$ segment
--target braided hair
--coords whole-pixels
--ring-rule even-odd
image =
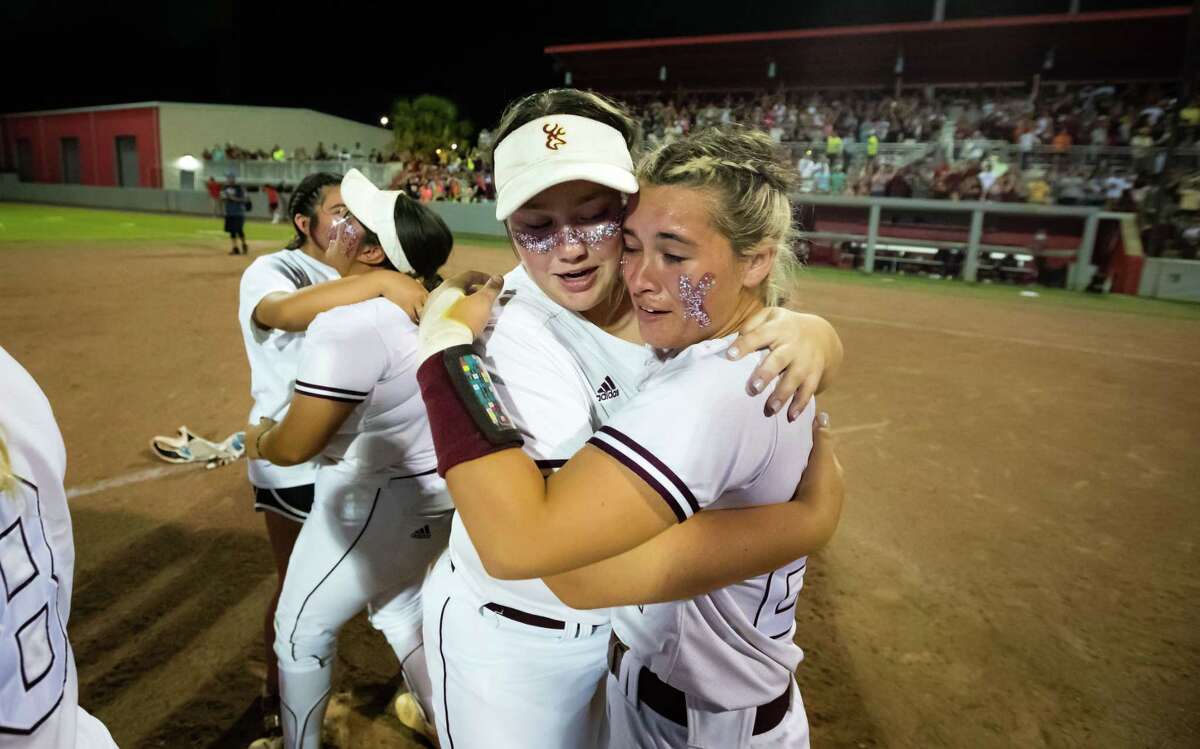
[[[735,253],[740,257],[750,254],[764,242],[773,243],[778,250],[769,282],[759,287],[764,304],[773,305],[780,301],[799,262],[792,250],[795,233],[790,192],[796,187],[797,175],[790,161],[766,133],[738,126],[705,128],[662,146],[647,155],[637,167],[639,182],[645,185],[676,185],[707,190],[712,196],[711,219],[715,228],[728,239]]]
[[[317,211],[322,201],[325,188],[341,184],[342,175],[325,172],[317,172],[307,176],[299,183],[288,204],[288,214],[291,218],[295,235],[286,245],[287,249],[300,249],[309,238],[296,222],[296,214],[308,217],[310,228],[317,219]]]

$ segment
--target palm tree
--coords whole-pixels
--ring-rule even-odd
[[[462,149],[475,131],[469,120],[459,120],[456,104],[446,98],[430,95],[423,95],[411,100],[399,98],[393,106],[392,119],[396,152],[401,153],[408,152],[420,157],[433,158],[439,148],[444,149],[457,142]]]

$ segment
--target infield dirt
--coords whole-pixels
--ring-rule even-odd
[[[1180,746],[1200,743],[1200,584],[1196,576],[1200,486],[1200,321],[1068,307],[1012,295],[945,295],[810,277],[801,281],[801,305],[837,324],[848,353],[842,376],[821,404],[832,416],[849,485],[848,504],[835,542],[811,562],[799,606],[797,641],[807,652],[798,674],[816,746]],[[235,319],[238,278],[253,256],[275,248],[258,242],[249,258],[229,257],[218,240],[182,244],[0,246],[0,343],[34,374],[51,400],[66,440],[78,560],[70,632],[79,666],[81,703],[105,721],[122,747],[242,747],[256,736],[250,709],[261,681],[261,612],[275,582],[261,518],[253,513],[243,465],[214,470],[156,464],[146,442],[183,424],[212,438],[242,429],[249,406],[247,366]],[[420,746],[386,709],[397,685],[395,658],[360,616],[343,632],[330,737],[337,747]],[[514,263],[507,251],[463,245],[448,268],[503,271]]]

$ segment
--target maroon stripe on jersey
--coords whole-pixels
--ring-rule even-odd
[[[342,397],[324,393],[316,392],[312,392],[299,389],[295,391],[298,394],[340,402],[349,403],[360,403],[364,402],[365,398],[354,398]]]
[[[641,466],[619,450],[594,437],[588,440],[588,444],[593,445],[605,452],[639,476],[642,480],[662,497],[679,522],[684,522],[687,516],[671,492]]]
[[[367,391],[358,391],[327,386],[309,383],[297,380],[295,385],[348,395],[366,396],[370,393]]]
[[[609,435],[618,440],[636,452],[644,459],[670,480],[687,502],[691,509],[693,514],[700,512],[700,506],[688,486],[669,468],[663,462],[634,440],[618,430],[609,426],[603,426],[599,431]]]

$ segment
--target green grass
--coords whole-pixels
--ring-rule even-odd
[[[16,243],[49,243],[66,244],[86,242],[107,243],[169,241],[226,241],[221,218],[164,214],[112,211],[82,208],[0,202],[0,245]],[[1183,319],[1200,319],[1200,304],[1147,299],[1117,294],[1104,296],[1033,287],[1040,297],[1027,299],[1018,294],[1024,287],[987,284],[974,284],[884,273],[868,274],[824,267],[811,267],[801,271],[800,279],[818,282],[862,285],[918,293],[968,297],[1018,305],[1046,305]],[[284,242],[292,236],[289,226],[250,221],[246,228],[248,239]],[[510,247],[506,238],[460,233],[456,238],[459,243],[505,250]]]
[[[23,242],[36,243],[117,242],[204,240],[224,240],[223,219],[216,217],[188,216],[168,214],[110,211],[84,208],[10,203],[0,203],[0,244]],[[291,235],[290,227],[249,220],[245,229],[248,240],[267,240],[286,241]]]

